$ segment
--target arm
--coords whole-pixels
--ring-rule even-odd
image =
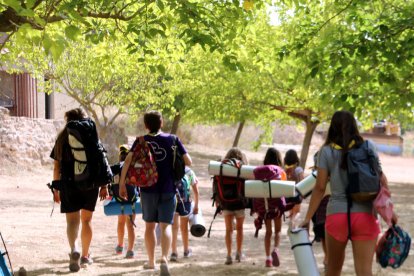
[[[186,152],[183,156],[184,161],[186,166],[191,166],[192,164],[192,160],[189,154],[187,153]]]
[[[314,188],[312,192],[312,194],[307,212],[304,220],[300,225],[300,227],[307,228],[309,227],[309,222],[319,206],[321,201],[324,196],[325,191],[328,180],[328,171],[325,169],[318,168],[316,183]]]
[[[54,160],[53,178],[53,180],[60,180],[60,164],[58,160]],[[53,198],[54,202],[59,203],[60,203],[60,195],[58,190],[54,189],[53,190]]]
[[[129,152],[125,160],[122,168],[120,177],[119,182],[119,195],[126,200],[127,200],[128,197],[125,185],[125,182],[128,169],[131,164],[133,155],[133,152]]]
[[[193,214],[198,214],[198,210],[199,196],[199,191],[198,186],[199,185],[196,184],[192,185],[192,187],[194,195],[194,203]]]

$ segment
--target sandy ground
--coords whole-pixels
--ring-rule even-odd
[[[24,267],[29,275],[56,275],[69,274],[68,265],[68,246],[65,233],[65,217],[59,213],[59,206],[55,205],[54,214],[50,216],[53,205],[51,195],[45,184],[51,180],[52,168],[10,169],[10,171],[3,168],[0,179],[0,230],[5,240],[15,272]],[[210,238],[205,237],[197,238],[190,236],[190,244],[193,250],[193,256],[188,259],[182,259],[182,247],[179,248],[179,263],[170,263],[171,275],[297,275],[296,266],[287,235],[287,222],[283,224],[281,243],[281,266],[277,268],[264,268],[263,230],[260,231],[258,239],[254,238],[253,218],[247,214],[244,228],[245,232],[244,251],[247,257],[245,261],[228,266],[224,264],[226,253],[224,241],[224,222],[221,215],[215,220]],[[91,250],[95,264],[77,273],[81,275],[158,275],[159,271],[143,271],[142,266],[146,259],[143,237],[143,222],[140,215],[137,220],[136,258],[131,260],[115,254],[114,249],[116,242],[116,217],[104,216],[102,202],[98,202],[93,220],[94,234]],[[412,172],[414,165],[414,159],[381,156],[384,168],[390,180],[396,210],[400,217],[400,225],[412,234],[414,233],[414,200]],[[211,184],[207,169],[208,161],[219,158],[224,152],[199,149],[195,147],[189,147],[194,163],[194,169],[200,179],[201,205],[207,226],[210,224],[214,210],[211,206]],[[414,275],[413,250],[402,267],[396,270],[382,269],[374,263],[374,274],[379,275]],[[354,275],[351,248],[349,245],[342,275]],[[323,274],[322,263],[323,254],[320,244],[316,243],[313,248],[321,273]],[[263,155],[256,153],[248,153],[252,163],[258,163]],[[306,209],[308,202],[304,202],[302,212],[302,216]],[[160,256],[160,248],[157,248],[156,256]]]

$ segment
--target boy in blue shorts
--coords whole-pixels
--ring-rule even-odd
[[[176,146],[178,151],[183,157],[186,166],[190,166],[192,162],[190,156],[178,138],[175,145],[175,139],[171,134],[162,132],[163,121],[161,113],[157,111],[150,111],[145,113],[144,118],[144,123],[148,132],[144,137],[156,161],[158,176],[158,181],[151,187],[140,188],[142,213],[145,224],[145,232],[144,237],[148,258],[148,262],[144,265],[144,269],[155,269],[155,252],[156,240],[155,227],[158,222],[161,230],[161,251],[162,255],[160,259],[160,275],[170,275],[168,267],[168,256],[171,244],[171,225],[173,222],[176,205],[175,189],[173,165],[174,147]],[[131,164],[133,152],[138,142],[137,140],[132,146],[126,158],[121,175],[119,191],[121,197],[127,198],[125,180],[128,168]]]
[[[170,256],[170,261],[177,262],[178,255],[177,244],[178,230],[180,227],[184,251],[184,257],[187,258],[191,256],[192,254],[191,248],[189,248],[188,226],[189,222],[189,217],[190,213],[197,214],[198,212],[199,192],[197,184],[198,184],[198,180],[194,172],[190,168],[186,167],[185,171],[185,175],[181,181],[181,183],[176,183],[177,189],[177,203],[176,212],[174,216],[174,222],[172,228],[172,252]],[[190,186],[193,191],[194,201],[194,205],[192,209],[192,200],[190,194]]]

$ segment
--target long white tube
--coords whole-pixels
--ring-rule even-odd
[[[309,235],[307,230],[302,228],[293,229],[289,228],[288,233],[289,238],[294,255],[295,260],[299,275],[302,276],[320,276],[319,272],[314,254],[313,255],[312,245],[309,239]]]
[[[311,194],[316,182],[317,172],[318,171],[313,171],[312,173],[296,184],[296,188],[300,195],[304,198],[308,197]]]
[[[243,165],[242,164],[240,171],[240,178],[247,179],[251,179],[251,180],[255,179],[253,171],[256,167],[257,166]],[[210,175],[220,175],[220,168],[221,162],[219,161],[209,161],[208,171]],[[224,164],[223,165],[223,175],[225,176],[236,177],[238,172],[238,169],[230,165]]]
[[[293,181],[271,180],[269,184],[269,181],[253,180],[245,180],[245,197],[254,198],[270,198],[291,197],[295,197],[295,182]]]

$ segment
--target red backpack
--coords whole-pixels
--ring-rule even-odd
[[[145,141],[143,136],[141,136],[136,138],[135,146],[132,152],[133,154],[131,162],[127,172],[126,183],[140,187],[150,187],[157,183],[158,179],[158,175],[155,158],[147,142]]]

